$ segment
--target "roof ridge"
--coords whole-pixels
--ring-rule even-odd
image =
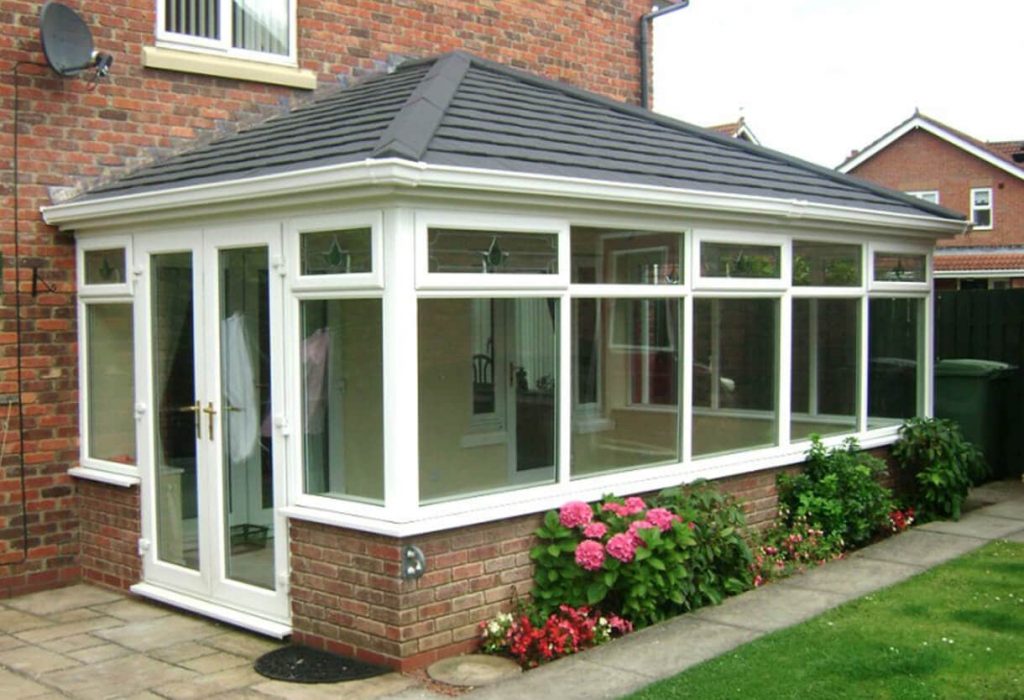
[[[471,64],[469,56],[461,52],[452,52],[433,59],[433,64],[381,135],[371,154],[370,158],[382,158],[395,157],[420,162]],[[422,62],[404,63],[403,67],[422,64]]]

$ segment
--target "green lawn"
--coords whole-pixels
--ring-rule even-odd
[[[634,694],[630,698],[657,700],[676,698],[782,699],[885,698],[904,700],[919,698],[941,698],[974,700],[1024,698],[1024,544],[997,542],[896,586],[859,599],[802,624],[765,637]]]

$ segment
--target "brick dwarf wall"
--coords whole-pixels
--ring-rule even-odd
[[[294,641],[406,670],[426,665],[443,657],[474,650],[477,645],[479,623],[509,609],[514,596],[527,594],[532,586],[532,565],[528,554],[535,541],[533,534],[541,522],[542,513],[403,539],[375,535],[297,520],[290,520],[291,583]],[[766,527],[778,513],[774,478],[783,468],[729,478],[716,482],[722,490],[742,500],[750,528]],[[403,581],[400,576],[400,554],[406,543],[418,546],[426,554],[427,572],[418,580]]]
[[[80,562],[82,578],[89,582],[124,591],[141,580],[141,559],[138,553],[138,541],[141,535],[139,486],[125,487],[82,480],[78,482],[78,498],[80,518]]]
[[[1024,245],[1024,181],[977,158],[925,130],[917,129],[911,131],[854,169],[851,174],[900,191],[939,190],[941,205],[966,215],[970,214],[970,189],[990,187],[993,193],[993,228],[959,235],[939,242],[940,247],[955,246]]]
[[[66,473],[78,457],[76,312],[73,238],[43,224],[38,209],[51,203],[51,195],[80,189],[270,115],[311,97],[311,93],[277,86],[144,68],[141,64],[142,48],[154,44],[157,0],[63,0],[81,15],[93,32],[96,49],[114,55],[110,77],[93,86],[86,77],[59,79],[43,63],[37,23],[43,0],[0,0],[0,212],[0,271],[0,415],[7,427],[0,467],[0,596],[73,579],[76,563],[72,549],[77,525],[74,485]],[[348,0],[341,2],[297,0],[297,54],[300,67],[314,72],[325,90],[381,70],[397,55],[420,57],[459,48],[620,99],[638,101],[637,20],[651,8],[648,0],[591,0],[587,2],[484,0]],[[16,69],[19,92],[18,183],[20,276],[16,275],[14,235],[14,117]],[[20,295],[23,364],[20,379],[17,372],[15,294]],[[23,425],[4,416],[8,403],[22,401]],[[23,453],[26,490],[22,492],[19,453]],[[29,539],[21,537],[27,523]]]

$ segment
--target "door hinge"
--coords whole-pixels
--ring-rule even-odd
[[[290,426],[285,416],[279,415],[275,417],[274,424],[283,437],[288,437],[290,434]]]
[[[271,265],[275,270],[280,277],[285,277],[287,273],[287,268],[284,259],[280,256],[276,256],[271,259]]]

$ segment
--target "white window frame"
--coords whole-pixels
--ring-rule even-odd
[[[937,190],[919,190],[917,191],[907,191],[905,194],[937,205],[940,204],[940,192]]]
[[[866,272],[868,280],[868,292],[875,292],[918,293],[930,291],[933,282],[933,265],[932,254],[933,248],[919,245],[891,242],[870,241],[868,245],[868,268]],[[923,281],[905,281],[875,280],[875,256],[886,254],[924,255],[925,261],[925,277]]]
[[[275,0],[287,3],[289,29],[288,34],[288,55],[267,53],[233,47],[232,42],[233,15],[232,8],[233,0],[207,0],[216,3],[220,19],[220,39],[211,39],[173,32],[166,30],[166,0],[156,0],[156,46],[225,56],[258,62],[290,66],[297,66],[297,53],[296,49],[297,33],[297,0]]]
[[[803,296],[816,298],[829,297],[857,297],[867,292],[867,281],[872,272],[869,268],[874,258],[867,254],[868,248],[863,239],[854,239],[850,237],[832,237],[813,240],[810,235],[794,234],[791,239],[790,248],[790,275],[793,269],[792,261],[796,254],[796,243],[823,243],[858,247],[860,258],[860,278],[858,284],[845,286],[827,285],[794,285],[791,278],[789,292],[794,298]]]
[[[791,276],[791,236],[786,236],[735,231],[711,231],[698,229],[694,232],[692,249],[690,259],[690,272],[694,290],[752,291],[769,290],[782,291],[790,288]],[[731,245],[747,245],[779,248],[779,276],[775,278],[745,278],[704,276],[701,270],[701,250],[704,243]]]
[[[340,214],[306,216],[289,219],[284,222],[285,248],[287,261],[287,269],[291,292],[299,293],[354,289],[382,290],[384,286],[383,221],[381,211],[356,211]],[[361,273],[305,275],[301,274],[301,238],[302,234],[349,230],[369,228],[371,232],[371,272]]]
[[[994,226],[994,193],[991,187],[973,188],[970,191],[970,221],[974,223],[976,213],[980,211],[988,211],[989,215],[989,224],[984,226],[975,224],[973,230],[991,230]],[[976,203],[976,195],[981,193],[987,193],[988,199],[988,207],[979,207]]]
[[[80,297],[123,297],[132,295],[136,273],[133,266],[132,239],[130,235],[116,235],[79,238],[76,242],[76,271],[78,283],[78,293]],[[86,283],[85,266],[85,253],[99,250],[116,249],[123,248],[125,257],[125,279],[121,282],[108,284]]]

